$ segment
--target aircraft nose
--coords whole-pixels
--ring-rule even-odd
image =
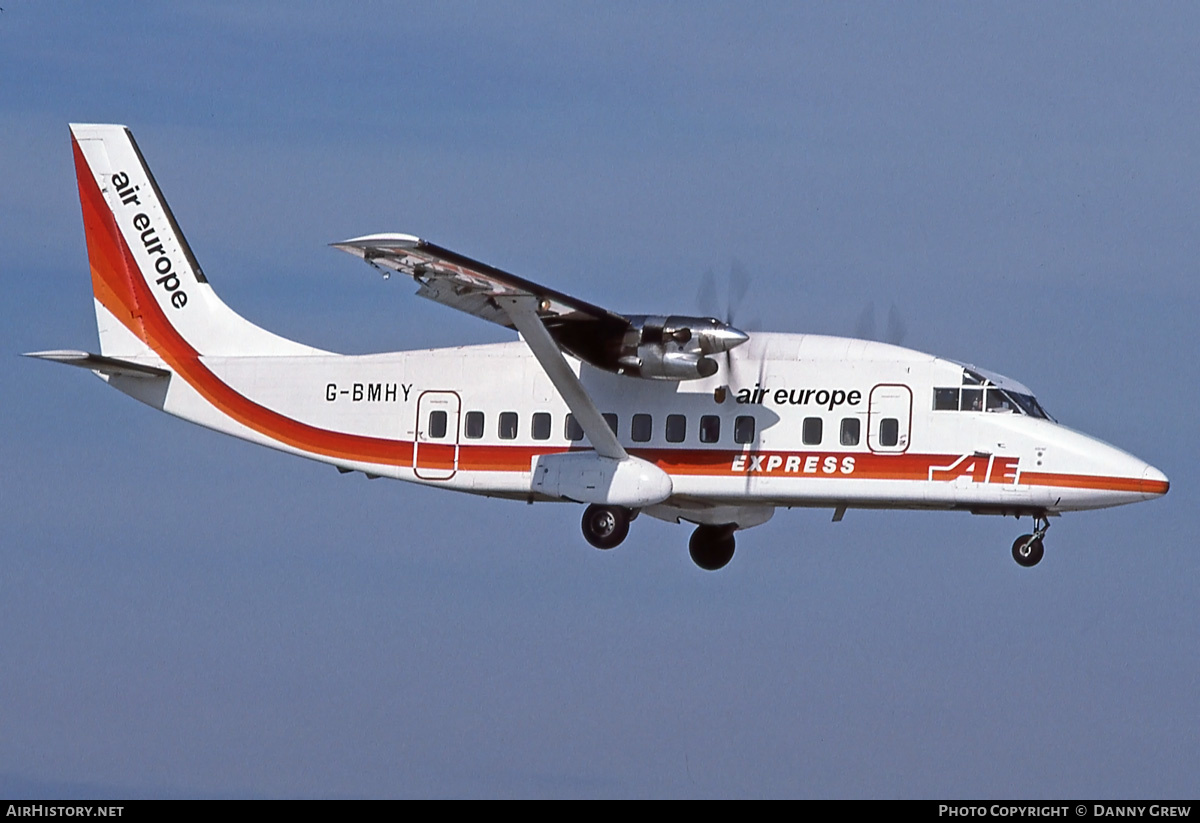
[[[1169,481],[1165,474],[1153,466],[1147,465],[1142,475],[1141,489],[1144,499],[1152,499],[1166,494],[1169,489]]]

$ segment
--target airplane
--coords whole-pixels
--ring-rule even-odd
[[[1057,423],[1022,383],[974,366],[885,343],[812,334],[748,333],[712,316],[618,314],[492,267],[410,234],[373,234],[331,244],[384,274],[411,277],[418,295],[516,331],[519,339],[505,343],[351,356],[324,351],[276,335],[239,316],[217,297],[185,239],[128,128],[120,125],[72,124],[71,133],[99,334],[99,353],[71,350],[33,352],[29,356],[89,369],[116,389],[162,411],[217,431],[354,472],[524,502],[563,501],[585,504],[581,527],[587,543],[604,550],[620,545],[638,515],[694,525],[689,556],[702,570],[722,569],[735,554],[735,532],[766,523],[779,507],[831,508],[836,522],[850,509],[923,509],[1032,518],[1033,530],[1015,539],[1011,556],[1025,568],[1041,561],[1050,518],[1067,512],[1116,506],[1161,497],[1170,487],[1164,473],[1128,453]]]

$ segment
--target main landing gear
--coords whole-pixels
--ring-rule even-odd
[[[1012,556],[1017,563],[1024,567],[1031,567],[1037,564],[1042,558],[1044,554],[1043,538],[1049,527],[1049,521],[1044,515],[1040,515],[1035,518],[1035,529],[1033,534],[1023,535],[1017,538],[1012,547]]]
[[[618,546],[628,535],[631,518],[630,510],[620,506],[590,505],[584,512],[581,525],[584,537],[593,547],[606,550]]]
[[[631,522],[638,512],[619,506],[593,504],[588,506],[582,517],[581,528],[585,539],[594,547],[605,550],[614,548],[624,541],[628,534]],[[707,571],[716,571],[727,565],[733,557],[735,549],[734,524],[722,525],[701,525],[696,528],[689,542],[690,556],[697,566]]]
[[[733,557],[735,550],[734,525],[717,526],[699,525],[689,540],[689,553],[696,565],[707,571],[716,571],[727,565]]]

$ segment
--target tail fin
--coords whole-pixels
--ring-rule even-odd
[[[216,296],[190,249],[127,127],[119,125],[71,124],[71,130],[102,355],[124,357],[154,353],[171,360],[171,356],[220,355],[317,354],[323,352],[269,333],[235,313]]]

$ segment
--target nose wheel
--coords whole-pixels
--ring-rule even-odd
[[[591,505],[584,512],[581,525],[583,534],[588,543],[599,549],[610,549],[619,545],[628,535],[631,517],[629,510],[619,506]]]
[[[1049,520],[1044,516],[1037,516],[1035,520],[1035,528],[1034,533],[1020,536],[1014,542],[1012,548],[1013,559],[1020,565],[1024,567],[1031,567],[1037,564],[1042,558],[1044,554],[1043,538],[1049,527]]]

